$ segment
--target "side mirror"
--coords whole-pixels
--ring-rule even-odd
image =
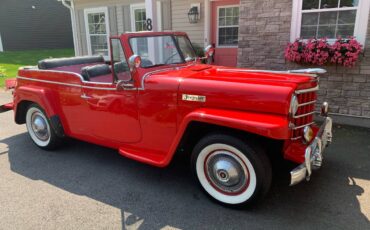
[[[210,64],[212,61],[212,59],[214,55],[215,50],[213,46],[211,45],[209,45],[204,49],[205,57],[207,64]]]
[[[132,72],[136,70],[137,68],[141,66],[141,57],[138,55],[135,54],[133,55],[129,58],[129,63],[130,71]]]

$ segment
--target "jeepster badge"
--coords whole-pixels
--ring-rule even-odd
[[[187,101],[203,102],[207,101],[206,100],[206,96],[196,95],[182,94],[182,100]]]

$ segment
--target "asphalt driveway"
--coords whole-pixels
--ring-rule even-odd
[[[246,210],[233,210],[222,207],[210,201],[200,190],[191,178],[187,161],[181,158],[177,159],[168,168],[162,169],[152,167],[121,157],[113,150],[78,141],[70,141],[58,151],[46,152],[39,149],[33,144],[27,134],[25,125],[14,125],[12,112],[0,114],[0,229],[221,229],[370,229],[370,130],[350,127],[335,127],[335,143],[327,149],[323,168],[314,174],[311,181],[290,188],[277,176],[270,192],[264,202],[257,206]],[[10,99],[7,93],[0,92],[0,105]]]

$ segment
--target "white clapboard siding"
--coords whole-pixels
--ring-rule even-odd
[[[176,31],[182,31],[186,32],[189,36],[191,41],[199,45],[203,46],[204,42],[204,1],[194,0],[176,0],[171,2],[172,14],[172,29]],[[192,3],[198,3],[201,2],[201,11],[200,13],[201,17],[198,23],[190,24],[188,18],[188,12]]]

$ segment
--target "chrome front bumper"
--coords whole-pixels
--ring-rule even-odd
[[[332,119],[329,117],[325,117],[325,121],[320,128],[313,142],[306,148],[305,155],[305,162],[300,165],[294,169],[290,172],[291,176],[291,180],[290,185],[294,185],[300,182],[305,179],[309,180],[313,170],[321,168],[323,157],[323,153],[325,149],[332,141]]]

